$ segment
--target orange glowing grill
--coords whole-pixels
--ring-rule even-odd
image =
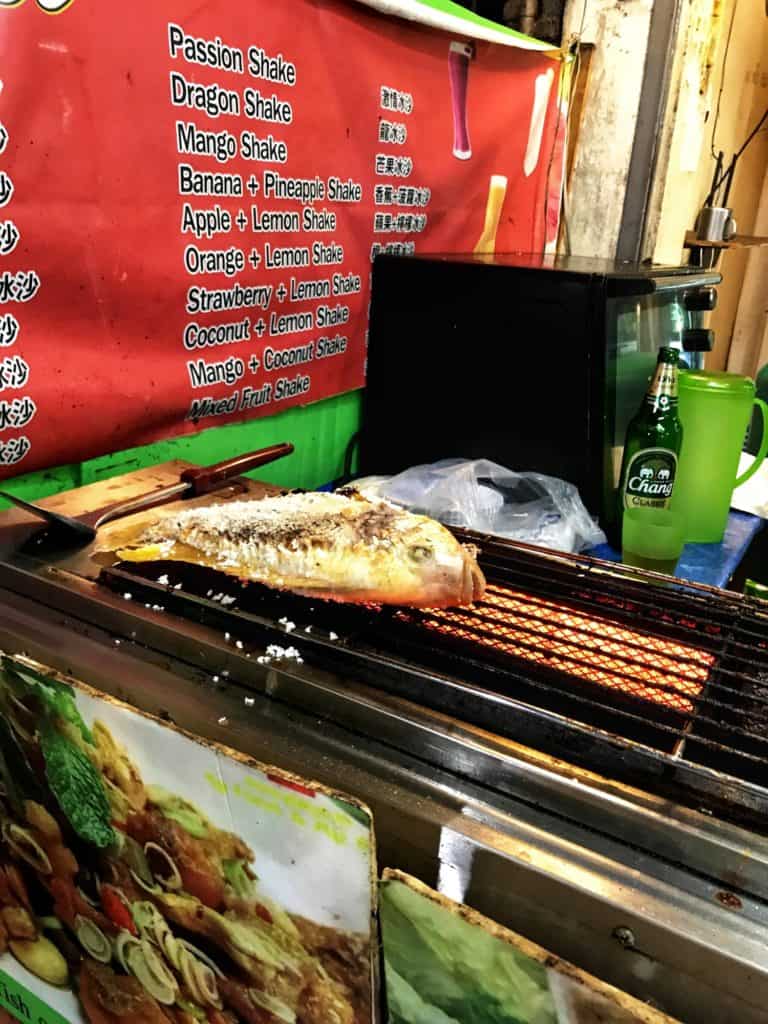
[[[688,714],[694,711],[693,699],[700,695],[715,661],[711,653],[686,644],[629,629],[606,618],[584,613],[557,602],[511,589],[491,585],[482,604],[467,610],[430,610],[419,620],[426,629],[565,674],[676,711]]]

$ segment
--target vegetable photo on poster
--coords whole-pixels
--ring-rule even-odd
[[[464,905],[458,904],[401,871],[385,868],[381,878],[379,911],[390,1024],[676,1024],[670,1017],[590,975]]]
[[[279,1024],[367,1024],[373,1019],[371,970],[372,828],[369,814],[362,806],[277,771],[262,769],[93,692],[55,677],[28,661],[3,658],[0,679],[0,950],[0,1005],[21,1022],[112,1024]]]
[[[36,0],[0,2],[0,479],[312,403],[364,386],[371,264],[377,254],[543,252],[556,237],[566,118],[562,103],[562,63],[552,49],[501,29],[485,38],[476,20],[446,20],[429,5],[417,4],[442,26],[413,21],[406,4],[394,5],[395,17],[353,0],[291,0],[284,3],[175,0],[135,0],[128,7],[74,0],[57,12]]]

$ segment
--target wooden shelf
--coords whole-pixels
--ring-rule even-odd
[[[764,246],[768,246],[768,236],[759,236],[737,235],[728,241],[710,241],[697,239],[694,231],[687,231],[685,238],[685,246],[689,248],[694,247],[723,249],[732,248],[746,248]]]

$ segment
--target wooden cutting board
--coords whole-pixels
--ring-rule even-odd
[[[35,503],[56,512],[75,517],[106,508],[118,502],[127,501],[179,481],[181,473],[193,464],[182,460],[173,460],[159,465],[129,472],[122,475],[66,491],[41,499]],[[99,531],[94,547],[94,551],[102,551],[111,544],[120,546],[119,538],[132,536],[160,518],[182,508],[220,504],[234,500],[256,500],[270,494],[280,493],[280,489],[268,484],[240,476],[234,486],[202,497],[174,502],[138,513],[107,524]],[[27,513],[14,507],[0,513],[0,528],[12,532],[18,527],[44,525]]]

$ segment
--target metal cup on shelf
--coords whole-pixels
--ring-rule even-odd
[[[737,226],[730,207],[705,205],[699,212],[695,226],[696,239],[704,243],[727,243],[736,235]],[[713,267],[717,264],[720,254],[720,247],[716,245],[704,245],[698,246],[694,244],[691,247],[691,255],[690,260],[692,264],[708,269]]]
[[[716,241],[727,242],[735,236],[737,227],[730,208],[715,206],[703,206],[699,213],[695,227],[697,239],[704,241]]]

